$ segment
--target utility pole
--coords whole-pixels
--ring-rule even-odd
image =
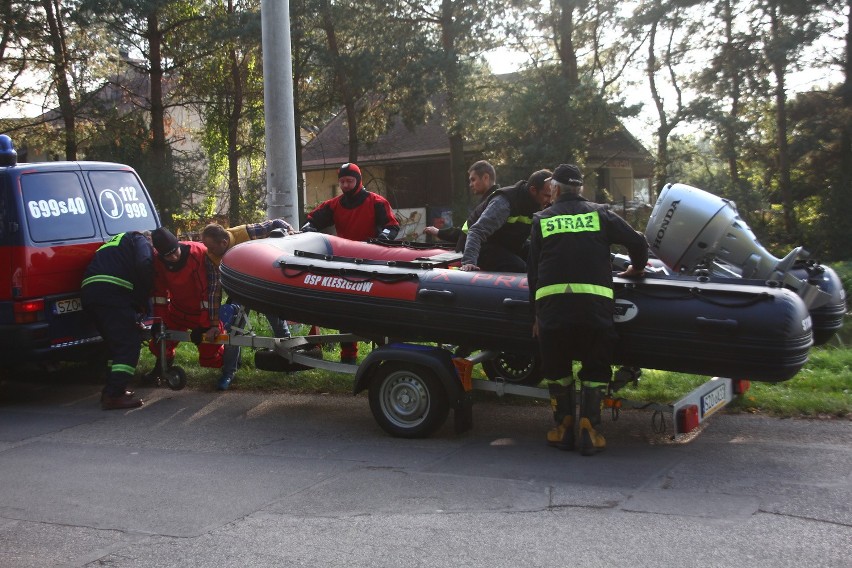
[[[261,0],[262,46],[264,85],[265,130],[267,180],[267,218],[282,218],[295,227],[299,224],[296,160],[296,131],[292,82],[292,64],[289,16],[289,0]]]

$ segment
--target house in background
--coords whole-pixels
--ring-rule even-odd
[[[428,121],[411,131],[400,120],[396,120],[391,129],[369,145],[362,145],[357,162],[362,171],[364,186],[388,198],[402,226],[399,239],[422,240],[423,230],[427,225],[446,226],[453,224],[451,212],[452,197],[451,190],[450,151],[447,130],[441,125],[437,109]],[[652,156],[624,127],[592,144],[584,169],[587,198],[598,201],[611,201],[617,210],[627,211],[638,206],[647,205],[653,162]],[[348,161],[348,135],[345,113],[340,112],[303,149],[302,171],[305,179],[305,203],[308,210],[337,194],[337,171],[340,165]],[[474,145],[466,145],[466,164],[490,158]],[[498,184],[509,183],[501,178],[498,166]]]

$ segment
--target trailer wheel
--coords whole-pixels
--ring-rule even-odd
[[[180,366],[172,366],[167,369],[162,377],[162,381],[172,390],[181,390],[187,385],[187,377],[185,372]]]
[[[441,427],[449,413],[448,397],[440,381],[433,371],[423,366],[393,362],[381,365],[370,383],[369,394],[370,407],[374,417],[382,429],[393,436],[405,438],[418,438],[427,437]]]
[[[534,386],[541,382],[540,361],[537,355],[526,353],[513,353],[501,352],[496,358],[487,360],[482,362],[482,368],[488,378],[493,381],[498,380],[504,380],[510,384]]]

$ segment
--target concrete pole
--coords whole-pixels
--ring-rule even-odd
[[[282,218],[298,229],[299,219],[297,185],[294,103],[292,85],[292,70],[291,41],[289,21],[289,0],[261,0],[262,38],[264,81],[265,130],[267,179],[267,218]]]

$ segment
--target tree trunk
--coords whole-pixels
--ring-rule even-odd
[[[777,6],[772,6],[770,13],[773,45],[768,56],[776,80],[775,93],[776,115],[776,143],[778,148],[777,161],[779,173],[779,184],[781,192],[785,230],[789,236],[793,236],[795,228],[792,191],[790,172],[790,159],[787,139],[786,76],[787,59],[784,50],[780,47],[781,39],[781,24]]]
[[[562,75],[566,80],[571,89],[577,88],[579,82],[578,67],[576,51],[573,44],[573,14],[576,4],[576,0],[559,0],[558,4],[560,11],[557,24],[558,27],[555,39],[560,60],[560,71]]]
[[[841,87],[841,101],[846,112],[841,115],[846,118],[841,128],[841,135],[839,153],[840,169],[836,183],[829,192],[828,200],[829,238],[828,248],[833,260],[845,260],[852,259],[852,250],[847,244],[852,233],[852,173],[852,0],[847,0],[847,26],[844,67],[844,81]]]
[[[244,106],[244,95],[242,87],[242,75],[237,53],[232,47],[229,54],[231,67],[231,83],[233,98],[228,121],[228,173],[229,203],[228,218],[231,226],[240,225],[242,219],[240,197],[239,162],[242,155],[239,146],[239,128]]]
[[[163,38],[159,25],[159,19],[156,12],[151,12],[147,18],[146,37],[149,43],[149,70],[151,126],[152,137],[151,144],[151,190],[152,196],[159,209],[162,222],[166,225],[171,225],[175,214],[176,200],[173,193],[169,187],[169,175],[168,150],[165,132],[165,111],[163,97],[163,80],[162,57],[161,50]]]
[[[63,120],[65,140],[65,159],[72,161],[77,159],[77,144],[75,111],[67,76],[68,60],[67,47],[64,28],[62,24],[60,7],[58,3],[53,0],[42,0],[42,6],[45,10],[53,52],[53,77],[56,88],[60,111]]]
[[[322,0],[322,26],[325,32],[329,49],[332,59],[339,92],[347,117],[349,150],[348,157],[348,162],[357,162],[359,147],[359,142],[357,130],[358,119],[357,114],[356,98],[343,65],[332,16],[329,0]]]
[[[725,24],[725,33],[726,41],[725,46],[726,62],[725,66],[729,90],[731,109],[723,129],[723,137],[724,151],[727,162],[730,179],[729,194],[733,197],[739,196],[740,186],[738,167],[738,143],[737,124],[739,119],[741,88],[741,79],[739,71],[731,59],[735,53],[732,6],[730,0],[725,0],[723,10],[723,16]]]
[[[460,224],[467,218],[470,201],[470,194],[468,187],[467,165],[464,150],[464,138],[465,126],[461,110],[458,103],[461,89],[458,58],[456,52],[457,31],[454,19],[453,4],[452,0],[443,0],[440,19],[441,37],[441,47],[443,51],[443,73],[446,84],[446,107],[448,140],[450,151],[450,166],[452,195],[453,217],[456,224]]]

